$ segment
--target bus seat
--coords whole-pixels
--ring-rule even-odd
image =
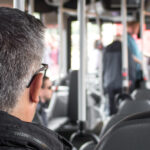
[[[150,100],[150,89],[137,89],[139,90],[135,90],[132,95],[135,100],[141,100],[139,101],[146,100]]]
[[[117,114],[111,117],[107,124],[103,127],[100,137],[104,135],[106,131],[110,128],[115,124],[124,118],[131,115],[138,113],[147,112],[145,111],[150,111],[150,102],[148,101],[125,101],[121,102],[123,103],[119,110]]]
[[[71,127],[67,125],[71,122],[76,123],[77,121],[77,108],[78,94],[77,96],[78,82],[77,80],[78,76],[78,71],[74,70],[76,71],[71,71],[69,74],[69,80],[70,78],[69,87],[69,91],[68,95],[64,95],[64,97],[63,98],[63,93],[59,93],[62,95],[62,98],[58,100],[57,97],[58,94],[60,94],[56,92],[53,98],[53,101],[51,101],[51,112],[50,119],[48,124],[48,128],[52,129],[53,130],[59,130],[59,128],[66,130],[66,128],[72,128],[72,125]],[[66,124],[66,127],[62,127],[65,126]],[[64,112],[66,113],[63,113]]]
[[[138,113],[150,110],[150,101],[147,100],[143,101],[137,101],[133,100],[135,101],[124,101],[122,105],[121,105],[119,109],[118,114],[126,114],[130,115],[134,113]]]
[[[150,132],[149,134],[150,128],[150,111],[142,113],[140,113],[133,115],[122,120],[122,121],[115,125],[106,132],[102,137],[99,143],[96,147],[95,150],[149,150],[150,146],[150,141],[149,143],[150,136]]]
[[[93,141],[89,141],[87,142],[81,146],[79,150],[94,150],[94,148],[95,148],[97,144]]]
[[[54,101],[55,101],[52,110],[53,108],[53,113],[51,115],[52,118],[60,117],[64,117],[67,116],[68,99],[68,91],[65,87],[61,87],[61,90],[56,92],[55,95]],[[63,91],[62,88],[65,88]]]
[[[73,71],[71,71],[70,74],[70,79],[69,90],[68,105],[68,116],[71,122],[75,122],[75,124],[78,118],[78,108],[77,110],[78,102],[78,71],[76,70]]]
[[[69,117],[56,117],[58,118],[53,118],[48,125],[48,128],[54,131],[55,131],[59,128],[65,124],[69,121],[68,118]]]

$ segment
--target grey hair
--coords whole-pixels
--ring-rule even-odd
[[[7,111],[7,112],[12,110],[15,106],[19,98],[26,87],[32,76],[37,69],[39,69],[44,51],[44,44],[43,39],[44,27],[42,23],[37,19],[36,19],[32,16],[25,13],[19,10],[10,8],[1,7],[0,10],[0,110]]]

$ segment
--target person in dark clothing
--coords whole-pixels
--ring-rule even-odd
[[[40,91],[40,100],[37,107],[35,116],[34,117],[33,122],[35,122],[45,126],[46,128],[48,124],[48,119],[47,114],[45,110],[47,108],[48,108],[53,92],[52,87],[52,83],[49,78],[45,76],[43,79],[43,84]]]
[[[109,99],[109,103],[110,115],[115,114],[117,111],[115,102],[115,98],[116,94],[121,93],[122,89],[122,50],[121,41],[117,40],[115,41],[106,47],[103,54],[103,79],[104,93],[107,94],[108,94]],[[133,60],[131,52],[128,53],[129,65],[129,70],[130,90],[133,89],[135,83],[136,75],[136,68],[135,63]]]
[[[44,46],[43,38],[44,28],[43,24],[32,16],[19,10],[10,8],[0,7],[0,21],[1,19],[0,28],[0,92],[0,149],[3,150],[53,150],[69,150],[73,149],[72,145],[63,138],[52,131],[42,126],[32,123],[31,122],[34,116],[39,99],[39,95],[40,91],[42,85],[43,75],[40,71],[46,71],[48,65],[44,65],[40,68],[41,64]]]
[[[43,84],[40,91],[40,98],[41,100],[40,101],[44,104],[46,105],[43,107],[47,108],[53,93],[52,84],[52,83],[48,77],[46,75],[43,79]]]
[[[141,53],[137,44],[134,38],[133,39],[133,35],[137,35],[139,31],[140,25],[138,22],[132,21],[133,22],[128,22],[127,26],[128,28],[127,27],[128,31],[128,37],[127,35],[128,43],[128,48],[131,53],[132,53],[133,59],[135,61],[136,65],[136,82],[135,85],[136,83],[135,87],[137,88],[140,88],[140,83],[141,83],[143,79],[142,64],[142,53]]]

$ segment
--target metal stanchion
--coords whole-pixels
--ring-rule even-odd
[[[58,16],[59,32],[60,36],[59,49],[59,82],[61,78],[61,76],[67,75],[66,74],[67,71],[66,66],[67,64],[66,59],[67,53],[66,55],[65,46],[66,41],[65,36],[66,32],[65,34],[64,18],[63,6],[64,0],[60,0],[60,2],[58,10],[59,10],[58,12]]]
[[[16,8],[22,10],[20,11],[25,11],[25,0],[13,0],[13,8]]]
[[[145,19],[145,15],[146,15],[144,10],[145,8],[144,4],[145,6],[145,0],[141,0],[141,4],[140,15],[140,30],[141,40],[141,44],[142,58],[142,63],[143,77],[145,80],[146,82],[146,73],[145,75],[146,71],[145,69],[144,54],[144,29]]]
[[[85,0],[79,0],[78,3],[78,8],[79,16],[78,16],[80,27],[79,26],[80,32],[80,37],[79,41],[80,49],[80,66],[78,78],[78,86],[79,84],[78,91],[79,95],[78,96],[78,119],[79,127],[78,131],[71,136],[70,140],[78,149],[80,145],[78,144],[82,142],[82,144],[90,139],[91,140],[98,142],[99,138],[98,140],[97,136],[91,133],[86,132],[86,87],[85,82],[86,74],[86,61],[85,63],[86,57],[85,58],[86,48],[86,25],[85,8]]]
[[[79,0],[79,4],[78,2],[79,8],[79,16],[78,16],[80,27],[79,26],[80,30],[80,33],[79,31],[80,37],[79,43],[80,47],[80,63],[79,76],[78,74],[79,80],[78,85],[79,85],[78,89],[79,94],[78,99],[79,100],[78,103],[78,116],[79,122],[85,122],[86,120],[86,99],[85,78],[86,78],[85,71],[86,66],[85,65],[85,50],[86,52],[85,45],[86,38],[85,34],[86,30],[84,29],[86,29],[86,25],[85,10],[85,0]]]
[[[123,92],[128,93],[129,89],[129,82],[128,67],[128,50],[127,35],[127,0],[122,0],[121,3],[121,9],[122,21],[123,27],[122,42],[123,40],[122,45],[123,45],[122,48],[122,70],[123,82],[122,84],[123,88]]]
[[[34,11],[34,0],[29,0],[28,7],[28,13],[32,15]]]

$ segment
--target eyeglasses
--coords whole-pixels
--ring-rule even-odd
[[[43,71],[44,71],[44,76],[43,77],[45,77],[46,76],[46,72],[48,68],[48,64],[42,64],[42,67],[40,69],[35,72],[35,74],[32,77],[29,83],[26,87],[29,88],[33,80],[33,81],[37,74]],[[43,84],[43,83],[42,83]],[[43,86],[43,85],[42,86]]]
[[[43,89],[45,89],[52,90],[52,86],[48,86],[46,89],[43,85],[42,88]]]
[[[52,88],[52,86],[50,86],[46,89],[51,90]]]

